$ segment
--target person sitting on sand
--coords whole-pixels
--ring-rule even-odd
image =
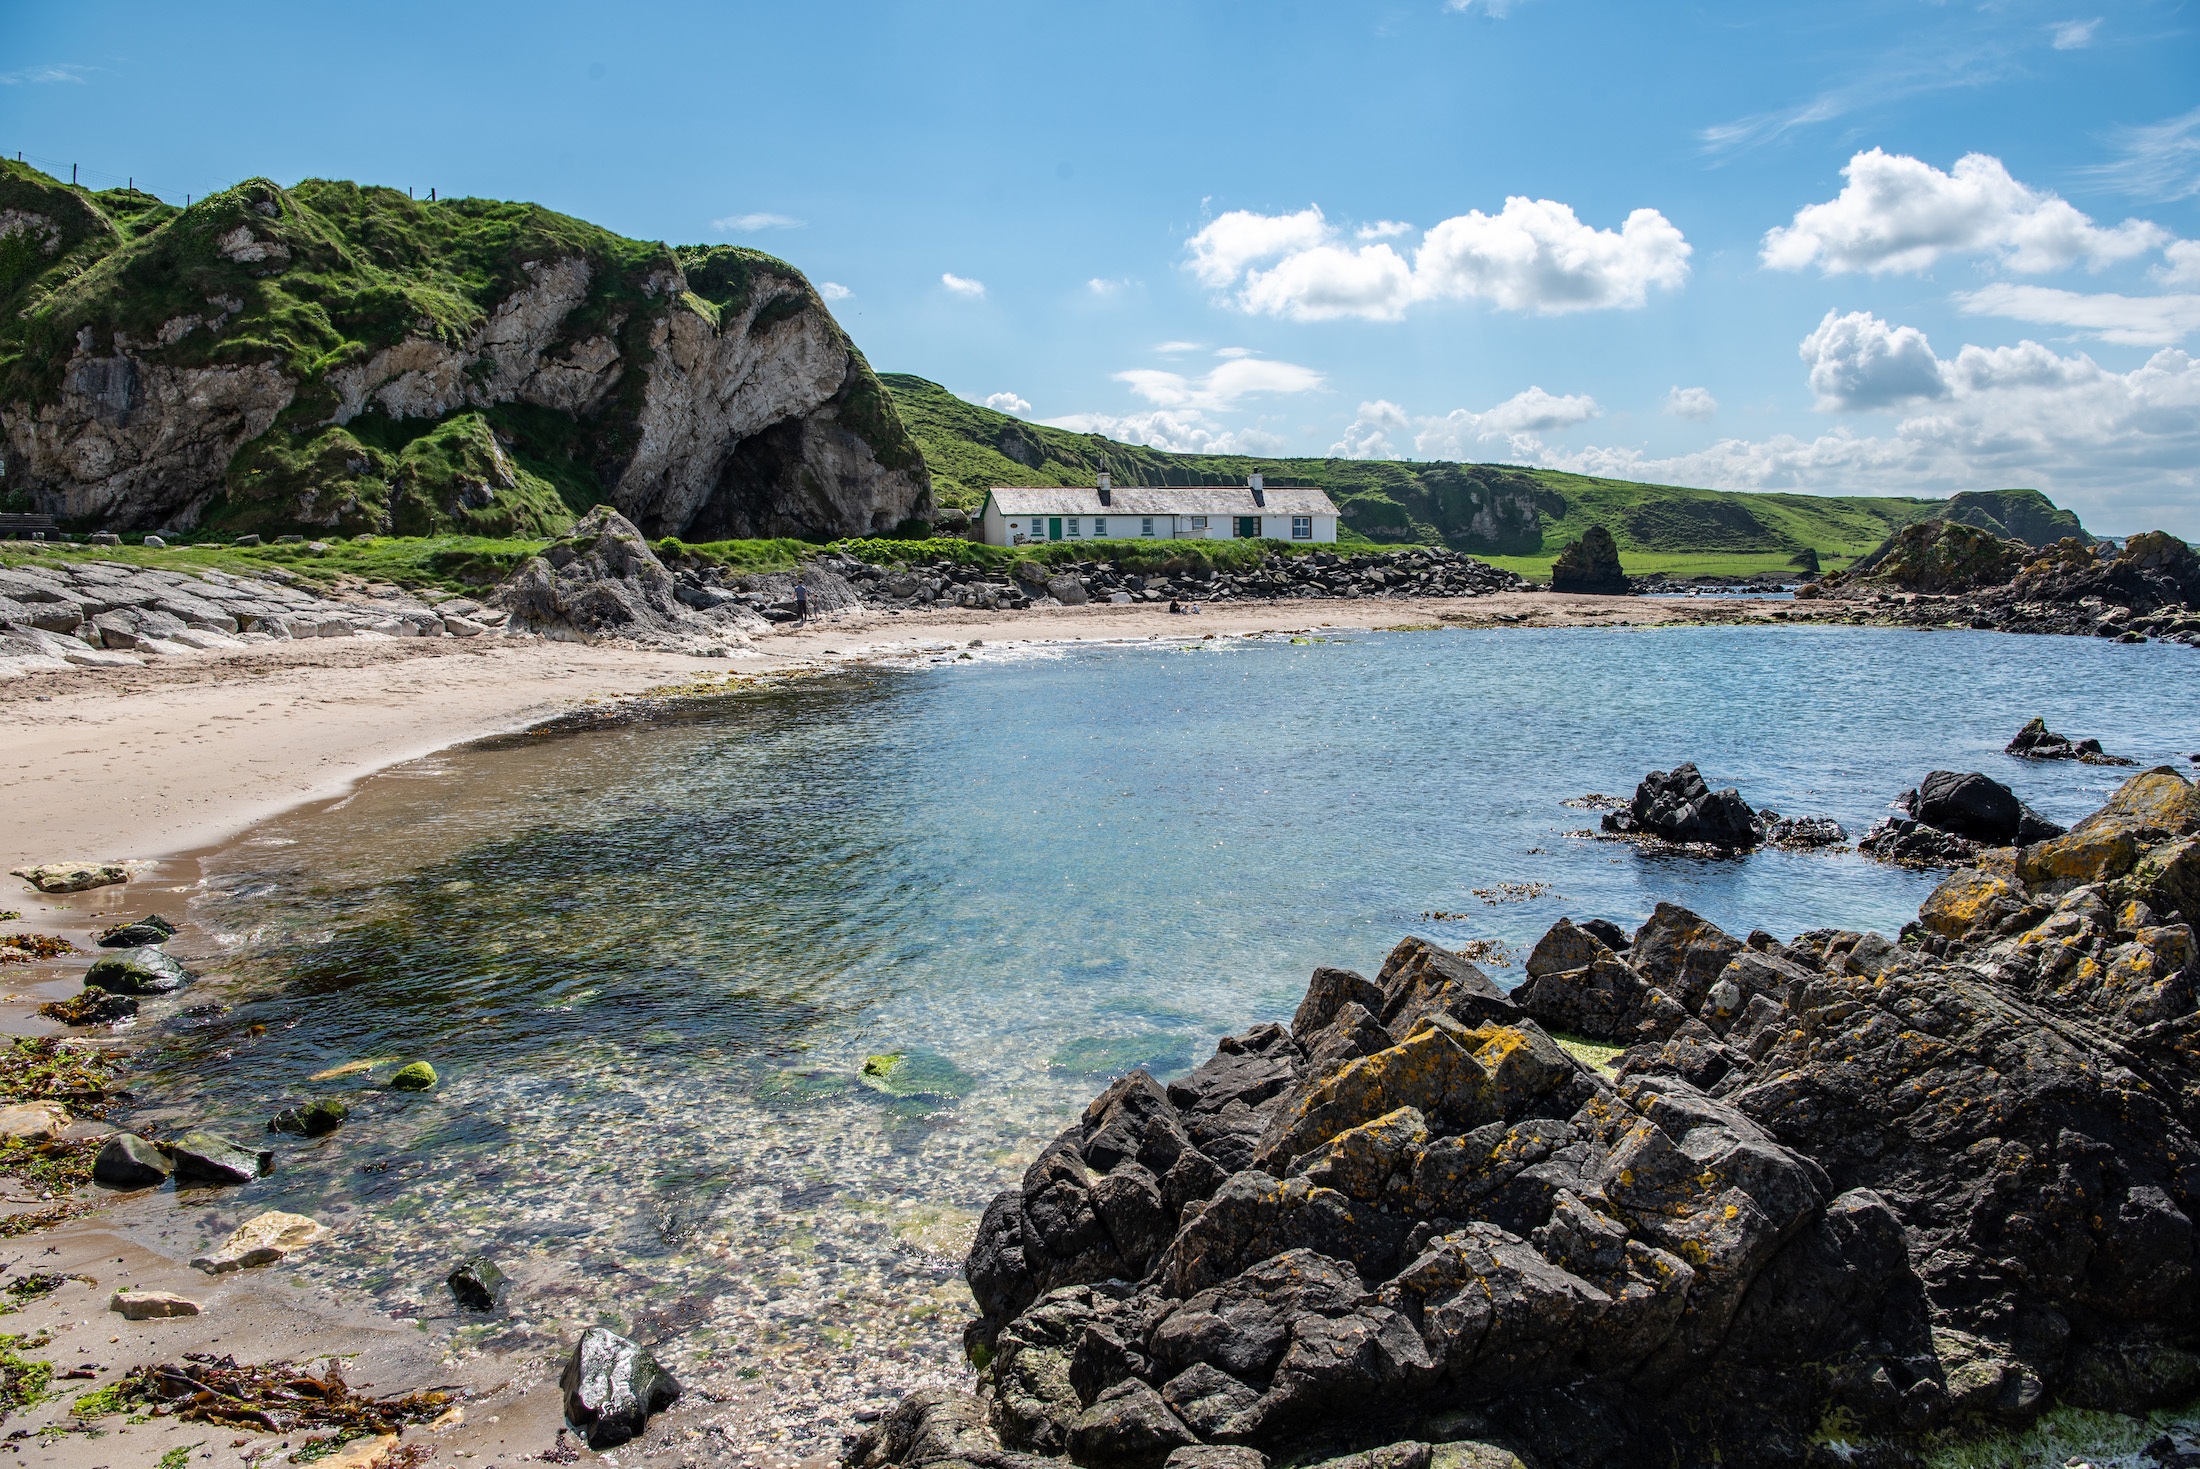
[[[1177,600],[1172,599],[1167,610],[1171,614],[1181,615],[1185,610]]]

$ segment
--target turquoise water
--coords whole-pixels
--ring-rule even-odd
[[[248,1132],[286,1101],[330,1091],[354,1102],[354,1121],[327,1141],[286,1144],[276,1175],[180,1212],[165,1195],[136,1205],[141,1227],[210,1238],[261,1207],[298,1208],[340,1227],[299,1269],[456,1331],[439,1279],[461,1253],[485,1247],[521,1279],[513,1314],[460,1332],[455,1345],[533,1348],[598,1318],[659,1338],[685,1373],[762,1376],[777,1396],[756,1431],[785,1448],[830,1447],[850,1408],[956,1371],[960,1255],[977,1211],[1103,1083],[1109,1066],[1189,1064],[1226,1031],[1289,1014],[1316,963],[1372,968],[1405,932],[1525,949],[1561,914],[1633,923],[1670,898],[1730,928],[1900,927],[1933,880],[1845,855],[1759,853],[1739,862],[1655,857],[1576,835],[1596,820],[1566,798],[1629,793],[1644,771],[1694,758],[1711,780],[1788,814],[1832,814],[1858,835],[1929,768],[1981,768],[2064,821],[2096,806],[2120,772],[2009,761],[1998,750],[2029,716],[2154,764],[2200,749],[2200,666],[2185,648],[1960,632],[1694,628],[1406,633],[1006,652],[909,669],[853,671],[725,698],[668,720],[461,751],[372,781],[338,808],[278,819],[212,861],[193,914],[220,944],[222,976],[184,1001],[227,1008],[162,1021],[139,1091],[166,1115]],[[866,1056],[907,1053],[928,1094],[898,1098],[860,1084]],[[432,1060],[444,1083],[425,1098],[379,1091],[396,1058]],[[376,1067],[316,1083],[313,1074],[363,1060]]]

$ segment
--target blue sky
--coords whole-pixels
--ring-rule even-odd
[[[921,374],[1033,418],[1174,447],[1502,460],[1725,488],[1911,493],[2035,484],[2110,534],[2157,526],[2200,534],[2200,196],[2200,6],[2166,1],[1635,5],[1591,0],[1236,3],[473,4],[342,6],[7,3],[0,31],[0,145],[99,186],[128,177],[176,201],[249,176],[327,176],[542,202],[637,237],[749,243],[787,257],[818,280],[877,367]]]

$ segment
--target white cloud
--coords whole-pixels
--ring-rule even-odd
[[[1137,395],[1163,408],[1202,411],[1226,410],[1252,396],[1309,392],[1324,383],[1323,375],[1312,369],[1289,363],[1239,357],[1222,363],[1204,376],[1194,378],[1161,369],[1135,369],[1114,374],[1117,380],[1126,383]]]
[[[1718,402],[1708,389],[1701,387],[1682,387],[1675,384],[1665,397],[1663,410],[1667,415],[1694,421],[1707,420],[1717,414]]]
[[[0,74],[0,85],[85,84],[86,80],[84,73],[88,68],[74,63],[53,63],[29,67]]]
[[[723,233],[747,234],[782,229],[805,228],[806,221],[781,214],[762,212],[752,212],[728,216],[712,221],[712,228]]]
[[[1386,399],[1361,402],[1354,421],[1346,428],[1341,439],[1328,448],[1331,457],[1365,460],[1402,458],[1390,435],[1402,435],[1410,431],[1410,421],[1402,408]]]
[[[1601,406],[1589,395],[1554,395],[1533,385],[1485,411],[1458,409],[1442,417],[1418,420],[1414,444],[1423,457],[1456,460],[1487,459],[1494,446],[1501,446],[1504,458],[1533,460],[1546,452],[1540,435],[1562,431],[1602,415]]]
[[[2200,107],[2156,124],[2120,129],[2116,136],[2120,158],[2083,170],[2089,177],[2146,198],[2173,202],[2200,193]]]
[[[978,401],[981,405],[999,412],[1020,416],[1028,413],[1031,407],[1030,403],[1012,391],[1003,391],[991,394]]]
[[[1291,215],[1267,216],[1243,210],[1226,212],[1205,226],[1187,242],[1195,278],[1213,290],[1231,285],[1252,262],[1315,247],[1328,237],[1330,230],[1318,206]]]
[[[851,289],[833,281],[823,281],[819,283],[819,294],[828,302],[844,300],[849,298],[854,294]]]
[[[1501,19],[1510,14],[1524,0],[1445,0],[1444,9],[1449,12],[1464,13],[1476,11],[1495,19]]]
[[[1160,343],[1153,349],[1156,353],[1173,355],[1200,350],[1203,344],[1187,341],[1173,340]]]
[[[2200,284],[2200,241],[2179,240],[2167,245],[2164,250],[2165,262],[2151,273],[2157,278],[2170,284]]]
[[[2067,21],[2056,24],[2052,29],[2052,47],[2057,50],[2083,49],[2091,44],[2102,18],[2095,17],[2090,19]]]
[[[1286,447],[1285,440],[1257,428],[1222,429],[1198,411],[1158,411],[1131,415],[1074,414],[1044,421],[1047,425],[1079,433],[1097,433],[1116,440],[1174,452],[1274,454]]]
[[[983,298],[987,292],[983,281],[959,276],[952,273],[942,273],[941,283],[948,290],[957,295],[972,299]]]
[[[1676,227],[1655,209],[1636,209],[1617,231],[1596,229],[1582,222],[1567,204],[1514,196],[1497,216],[1471,210],[1428,229],[1411,260],[1387,243],[1343,245],[1317,207],[1286,216],[1261,216],[1238,210],[1219,218],[1188,241],[1191,268],[1202,283],[1219,290],[1235,289],[1234,303],[1242,310],[1297,320],[1398,320],[1416,303],[1480,298],[1508,310],[1544,314],[1643,306],[1652,287],[1675,289],[1687,279],[1692,248]]]
[[[1966,314],[1998,316],[2040,324],[2069,327],[2121,345],[2170,345],[2200,328],[2200,294],[2171,294],[2149,297],[2134,297],[2111,293],[2081,293],[2031,285],[1995,283],[1977,290],[1957,293],[1955,302]]]
[[[1918,159],[1874,149],[1854,155],[1843,171],[1848,181],[1836,199],[1802,208],[1789,226],[1774,227],[1765,235],[1760,257],[1767,268],[1799,270],[1816,263],[1827,274],[1922,272],[1946,255],[1989,255],[2009,269],[2031,273],[2062,269],[2084,261],[2096,268],[2131,258],[2166,243],[2170,237],[2156,225],[2135,218],[2107,230],[2053,193],[2033,189],[2014,179],[1998,159],[1974,152],[1961,158],[1945,173]]]
[[[1811,439],[1786,434],[1760,441],[1727,438],[1692,453],[1657,458],[1623,446],[1544,451],[1535,463],[1583,473],[1720,488],[1917,494],[2034,484],[2087,515],[2106,533],[2162,527],[2190,537],[2200,528],[2200,359],[2166,348],[2129,373],[2110,372],[2082,353],[2065,356],[2030,340],[2007,348],[1964,347],[1951,359],[1934,358],[1929,376],[1942,387],[1884,434],[1866,435],[1845,428]],[[1875,324],[1891,338],[1909,331]]]
[[[1911,327],[1894,327],[1866,311],[1839,315],[1829,310],[1819,326],[1800,343],[1799,354],[1809,366],[1808,379],[1821,411],[1869,410],[1886,408],[1918,400],[1945,397],[1949,391],[1940,363],[1923,332]]]
[[[1104,298],[1110,296],[1123,289],[1128,283],[1127,281],[1095,277],[1088,280],[1085,285],[1091,294]]]
[[[1228,359],[1244,358],[1258,355],[1254,349],[1238,346],[1230,346],[1216,349],[1213,355],[1219,358]]]
[[[1356,238],[1365,241],[1369,241],[1395,237],[1412,233],[1415,228],[1408,222],[1384,220],[1360,226],[1354,232]]]

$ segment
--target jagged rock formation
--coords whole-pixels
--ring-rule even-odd
[[[508,610],[514,630],[580,642],[613,640],[699,653],[722,652],[770,623],[735,592],[678,577],[659,560],[633,523],[607,507],[598,507],[538,556],[528,560],[492,594],[492,601]]]
[[[2132,759],[2106,754],[2097,738],[2084,738],[2074,741],[2049,729],[2043,718],[2035,717],[2024,726],[2005,748],[2005,753],[2018,758],[2049,761],[2071,760],[2094,765],[2125,766],[2136,764]]]
[[[1711,790],[1693,762],[1685,762],[1669,772],[1654,771],[1644,777],[1628,807],[1607,813],[1601,823],[1602,830],[1613,835],[1647,835],[1673,844],[1701,844],[1724,849],[1747,849],[1765,841],[1766,825],[1733,787]]]
[[[1903,792],[1893,803],[1897,814],[1879,821],[1858,844],[1862,854],[1909,866],[1959,866],[1973,861],[1988,850],[2041,842],[2064,835],[2063,828],[2037,814],[2004,785],[1978,772],[1932,771],[1915,788]]]
[[[2009,583],[2024,563],[2026,548],[2019,542],[2006,540],[1991,531],[1958,521],[1930,519],[1905,527],[1851,569],[1852,575],[1907,591],[1931,593],[1965,592]]]
[[[1592,525],[1576,541],[1565,547],[1554,561],[1551,574],[1551,589],[1560,592],[1626,594],[1628,587],[1612,534],[1601,525]]]
[[[1736,939],[1668,904],[1627,941],[1607,924],[1558,924],[1535,949],[1526,986],[1508,998],[1465,961],[1408,938],[1375,978],[1319,969],[1291,1026],[1258,1025],[1166,1089],[1140,1071],[1111,1086],[985,1212],[965,1271],[982,1315],[967,1332],[979,1391],[917,1395],[853,1442],[850,1465],[1246,1465],[1359,1451],[1381,1464],[1502,1462],[1508,1450],[1535,1469],[1667,1464],[1833,1465],[1913,1463],[1929,1437],[2024,1423],[2055,1402],[2130,1412],[2188,1399],[2200,1386],[2200,1014],[2194,1009],[2192,924],[2200,915],[2200,791],[2167,768],[2141,773],[2070,834],[1999,856],[1942,883],[1898,941],[1850,931]],[[1588,1066],[1554,1042],[1551,1026],[1631,1045],[1609,1071]]]
[[[14,162],[0,164],[0,482],[14,508],[47,511],[81,527],[185,529],[203,524],[248,531],[555,534],[592,503],[611,503],[652,536],[829,536],[879,532],[932,513],[928,474],[881,385],[800,271],[752,250],[638,243],[531,205],[479,200],[416,201],[395,191],[310,179],[289,190],[255,179],[179,210],[125,190],[92,196]]]

